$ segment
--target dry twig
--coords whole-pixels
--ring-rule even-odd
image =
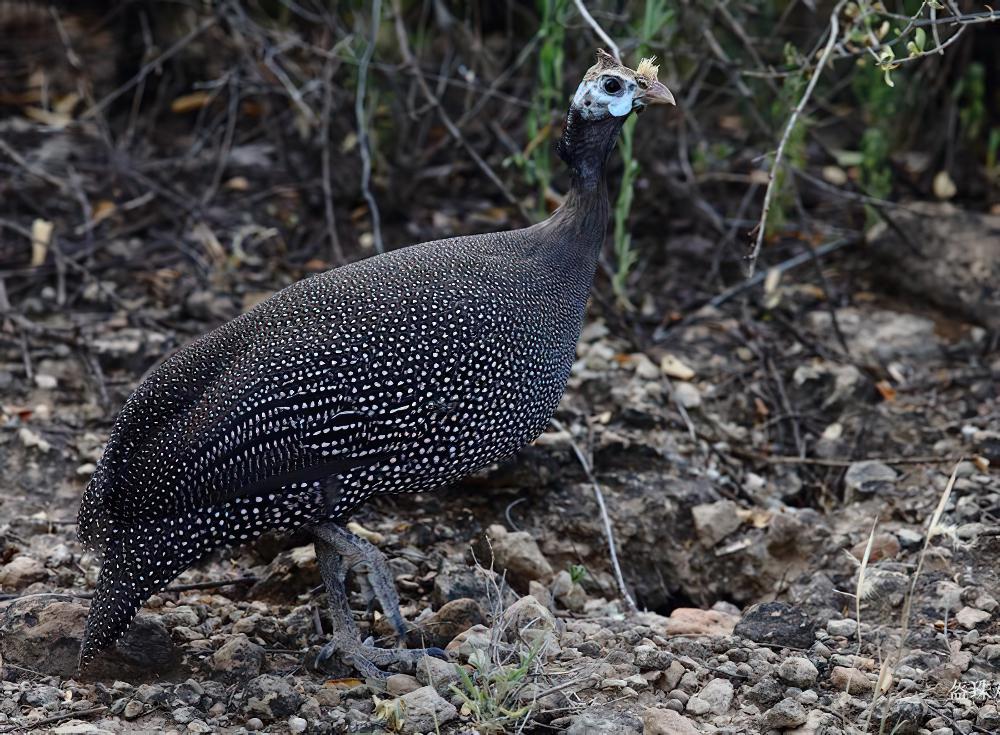
[[[598,505],[609,551],[609,555],[619,592],[630,612],[638,614],[639,610],[625,583],[617,555],[615,538],[601,487],[594,474],[590,464],[583,452],[570,433],[557,419],[551,419],[550,423],[559,431],[565,432],[570,438],[569,440],[573,451],[593,488]]]
[[[770,171],[760,219],[755,228],[755,237],[753,245],[746,257],[746,270],[748,279],[753,276],[756,262],[766,234],[767,222],[772,201],[775,192],[779,169],[782,163],[785,149],[792,133],[812,95],[816,85],[831,55],[840,33],[839,16],[847,0],[840,0],[831,12],[828,39],[811,78],[803,94],[788,120],[778,145]]]

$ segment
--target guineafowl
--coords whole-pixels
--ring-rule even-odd
[[[674,103],[650,59],[632,71],[601,50],[573,97],[557,152],[573,173],[565,203],[544,222],[519,230],[453,238],[410,246],[337,268],[293,284],[251,310],[179,350],[149,375],[127,400],[113,428],[103,456],[85,492],[79,515],[79,539],[104,557],[87,621],[80,662],[82,668],[121,637],[143,602],[212,550],[249,542],[266,531],[310,530],[336,628],[319,661],[338,655],[366,676],[381,677],[386,666],[411,664],[425,654],[442,655],[440,650],[387,649],[361,642],[344,588],[346,570],[361,563],[386,616],[400,636],[407,631],[388,566],[376,548],[343,527],[352,512],[373,495],[430,491],[514,454],[543,432],[565,389],[609,215],[604,167],[628,115],[654,103]]]

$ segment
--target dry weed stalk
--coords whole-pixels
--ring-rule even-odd
[[[907,640],[909,634],[911,612],[917,586],[930,545],[931,539],[939,533],[939,524],[955,484],[962,458],[956,464],[929,520],[923,545],[910,581],[909,589],[904,597],[899,626],[899,643],[892,655],[882,660],[878,677],[866,715],[863,732],[870,732],[871,722],[879,696],[885,696],[879,729],[879,733],[884,733],[896,693],[892,687],[894,673],[908,651]],[[856,659],[860,659],[862,651],[861,616],[861,601],[864,595],[864,584],[878,525],[877,518],[873,525],[860,563],[855,593],[855,613],[858,624]],[[849,696],[854,671],[853,666],[846,687],[846,692]]]

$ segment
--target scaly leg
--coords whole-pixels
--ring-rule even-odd
[[[401,638],[407,632],[407,625],[399,609],[399,600],[389,568],[382,554],[370,543],[332,523],[312,528],[318,564],[327,591],[330,609],[334,617],[334,631],[330,641],[325,645],[316,660],[316,665],[321,668],[334,654],[338,654],[367,678],[385,678],[386,674],[378,667],[403,664],[412,667],[427,654],[445,659],[446,653],[440,648],[414,649],[385,649],[362,643],[350,609],[348,597],[344,585],[347,569],[359,565],[388,619]]]

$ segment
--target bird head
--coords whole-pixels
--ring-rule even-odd
[[[658,68],[653,58],[642,59],[637,68],[633,70],[619,63],[608,52],[598,48],[596,62],[586,73],[573,98],[572,107],[586,120],[598,120],[610,117],[624,118],[632,111],[640,111],[650,104],[675,104],[674,97],[667,87],[657,80]]]

